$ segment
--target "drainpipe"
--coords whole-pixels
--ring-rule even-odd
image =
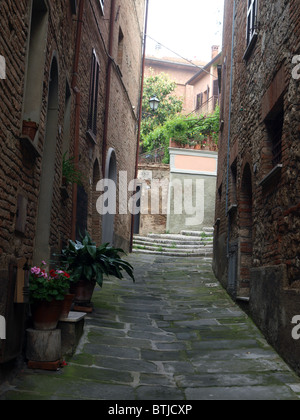
[[[113,60],[112,56],[113,52],[113,41],[115,17],[116,7],[116,0],[112,0],[111,3],[110,26],[109,33],[109,37],[108,60],[107,76],[106,85],[106,95],[105,110],[104,131],[103,135],[102,156],[102,170],[103,178],[105,178],[106,157],[107,149],[108,128],[109,116],[110,97],[111,89],[111,84],[112,64]]]
[[[233,79],[233,72],[234,50],[234,46],[235,24],[236,4],[236,0],[234,0],[233,7],[233,12],[232,35],[231,55],[230,74],[230,83],[229,106],[228,129],[227,157],[227,168],[226,191],[226,215],[228,219],[227,247],[227,258],[229,258],[229,252],[230,230],[230,221],[228,212],[229,208],[229,183],[230,161],[230,145],[231,123],[232,97]]]
[[[142,115],[143,90],[144,86],[145,63],[146,50],[146,46],[147,32],[148,22],[149,0],[146,0],[145,22],[144,35],[143,46],[142,67],[141,84],[140,97],[139,112],[138,129],[137,142],[136,151],[135,174],[135,180],[137,179],[138,173],[139,148],[140,146],[141,127]],[[132,214],[131,230],[130,247],[130,252],[132,252],[133,245],[134,223],[134,214]]]
[[[72,82],[72,88],[75,94],[75,116],[74,139],[74,163],[76,168],[78,169],[79,157],[79,148],[80,126],[80,101],[81,97],[80,92],[78,85],[78,72],[80,51],[83,20],[84,0],[80,0],[78,15],[77,28],[76,40],[74,62]],[[71,236],[74,241],[76,238],[76,230],[77,208],[77,191],[78,189],[77,184],[73,183],[72,200],[72,229]]]

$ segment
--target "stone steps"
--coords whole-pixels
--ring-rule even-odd
[[[134,235],[133,244],[133,252],[163,255],[170,256],[199,256],[212,257],[213,249],[213,228],[203,228],[203,231],[183,231],[179,234],[149,234],[146,236],[138,235]]]

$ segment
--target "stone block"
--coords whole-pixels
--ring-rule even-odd
[[[61,330],[57,329],[47,331],[31,329],[27,329],[27,340],[26,357],[29,361],[38,362],[55,362],[61,359]]]
[[[74,312],[70,311],[68,318],[61,319],[58,324],[58,328],[61,332],[61,345],[62,355],[66,356],[69,355],[73,355],[76,350],[78,344],[81,337],[83,333],[86,313],[82,312]]]

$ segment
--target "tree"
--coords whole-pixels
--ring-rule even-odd
[[[155,76],[153,72],[147,79],[145,77],[143,95],[143,117],[141,127],[141,141],[142,143],[149,134],[158,127],[166,122],[166,121],[182,111],[183,105],[183,99],[177,97],[171,94],[175,91],[176,86],[175,82],[171,80],[167,74],[163,73]],[[159,108],[155,113],[150,109],[149,100],[155,94],[160,101]]]

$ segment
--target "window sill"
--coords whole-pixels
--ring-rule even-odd
[[[278,164],[262,179],[259,183],[260,186],[264,187],[270,184],[274,181],[274,179],[278,178],[281,173],[282,168],[283,166],[282,164]]]
[[[227,214],[230,215],[237,211],[237,204],[232,204],[228,209]]]
[[[95,145],[97,144],[96,137],[96,135],[92,130],[88,129],[86,133],[87,136],[90,141]]]
[[[251,40],[248,46],[247,47],[243,57],[243,58],[246,62],[249,58],[253,50],[256,43],[258,37],[258,33],[255,31],[252,36]]]

